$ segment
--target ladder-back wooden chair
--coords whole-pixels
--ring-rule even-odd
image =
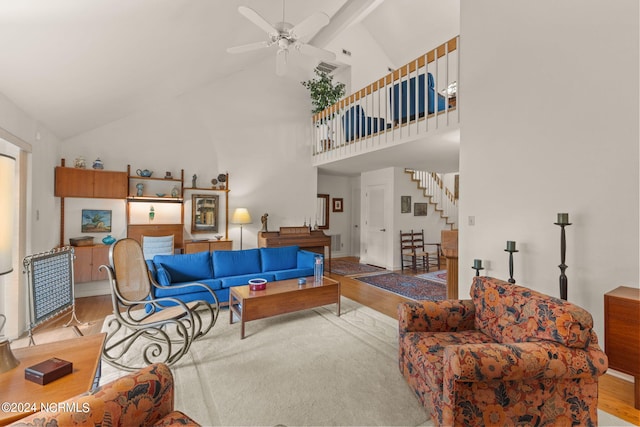
[[[406,268],[411,268],[414,272],[419,268],[429,271],[432,267],[436,267],[439,271],[441,267],[440,261],[441,247],[441,243],[426,243],[424,240],[424,230],[417,231],[411,230],[407,232],[400,231],[401,266],[403,271]],[[426,251],[426,247],[435,247],[435,250]]]
[[[158,286],[150,277],[140,244],[133,239],[127,238],[118,241],[111,246],[109,255],[110,265],[99,266],[107,271],[111,289],[114,318],[109,321],[106,341],[103,350],[103,358],[117,368],[132,371],[153,363],[173,364],[186,354],[194,340],[201,338],[214,326],[219,313],[219,303],[214,292],[204,285],[196,283],[182,286],[198,286],[211,292],[214,304],[203,301],[185,303],[175,298],[154,298],[153,286]]]

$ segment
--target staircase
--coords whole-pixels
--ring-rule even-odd
[[[411,175],[411,180],[416,183],[418,188],[422,190],[424,195],[428,200],[430,204],[434,205],[435,211],[440,213],[441,218],[445,219],[445,223],[453,230],[458,228],[458,210],[457,201],[454,196],[448,188],[444,187],[442,180],[436,173],[423,171],[418,171],[411,169],[405,169],[405,173]]]

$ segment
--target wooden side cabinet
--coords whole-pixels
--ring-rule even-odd
[[[93,246],[88,246],[74,247],[74,253],[75,257],[74,264],[74,279],[75,283],[80,283],[101,280],[107,280],[107,276],[106,271],[98,271],[101,265],[109,263],[109,245],[95,245]]]
[[[126,172],[109,171],[88,169],[83,169],[59,166],[55,168],[55,197],[62,197],[104,198],[123,199],[127,198],[128,188],[128,178]]]
[[[187,254],[200,252],[207,251],[212,252],[220,250],[232,250],[232,240],[228,240],[211,240],[201,241],[185,240],[184,245],[184,252]]]
[[[634,403],[635,409],[640,409],[640,289],[621,286],[605,294],[604,298],[605,330],[605,351],[609,360],[609,367],[618,371],[634,376],[635,390]]]

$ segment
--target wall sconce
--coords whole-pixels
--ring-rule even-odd
[[[231,222],[234,224],[239,224],[241,232],[240,235],[240,250],[242,250],[242,246],[243,240],[242,235],[243,229],[243,225],[251,223],[251,216],[246,208],[236,208],[232,216]]]

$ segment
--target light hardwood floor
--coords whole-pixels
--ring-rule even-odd
[[[621,379],[606,373],[599,381],[599,408],[602,410],[636,425],[640,426],[640,410],[633,408],[633,383]],[[397,295],[349,278],[335,275],[328,272],[328,276],[340,279],[342,295],[381,312],[395,318],[397,304],[407,299]],[[76,299],[76,315],[83,322],[87,322],[91,325],[83,327],[84,334],[92,334],[100,332],[104,318],[112,312],[111,296],[96,296]],[[69,315],[65,315],[60,318],[43,325],[35,331],[36,341],[39,333],[61,328],[69,319]],[[405,270],[404,274],[411,274]]]

